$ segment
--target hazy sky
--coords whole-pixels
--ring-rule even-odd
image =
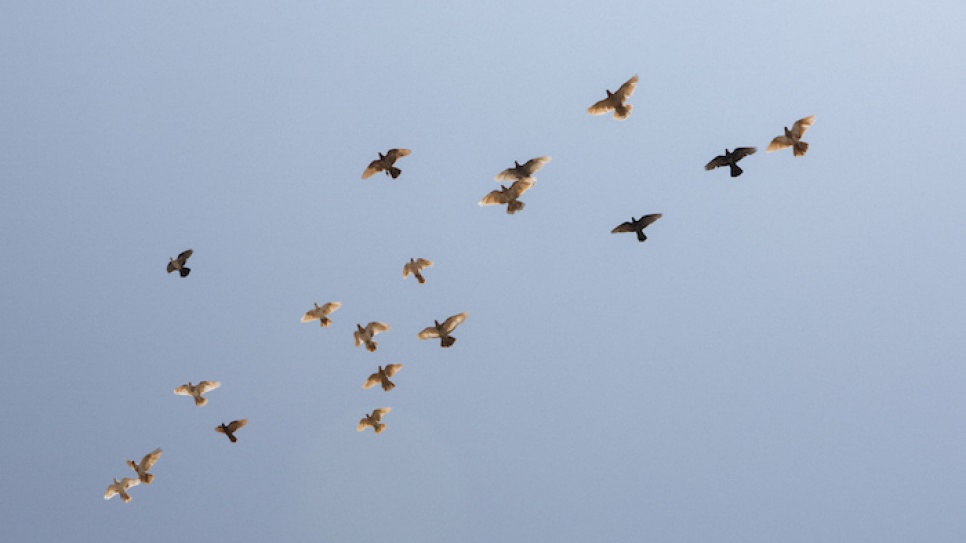
[[[0,1],[0,241],[3,251],[0,369],[0,541],[170,542],[174,540],[333,542],[653,541],[658,542],[950,542],[966,538],[966,426],[964,185],[960,162],[966,116],[966,5],[961,2],[672,2],[96,1]],[[552,155],[517,215],[477,205],[501,169],[540,155]],[[112,478],[135,474],[123,462],[162,446],[153,484],[132,488],[132,503],[100,499]],[[584,110],[636,73],[641,77],[628,121],[586,115]],[[769,141],[798,118],[815,114],[807,157],[763,152]],[[359,179],[366,164],[391,147],[411,148],[399,179]],[[416,339],[418,330],[461,311],[470,312],[451,349]],[[702,167],[716,155],[738,146],[759,146],[738,179]],[[663,212],[644,242],[608,232],[623,220]],[[389,322],[374,354],[352,346],[355,323]],[[202,409],[171,391],[183,382],[221,380]],[[313,302],[342,301],[329,329],[298,322]],[[392,392],[360,388],[368,375],[387,363],[403,363]],[[391,405],[383,434],[354,431],[365,412]],[[435,260],[423,286],[400,275],[411,256]],[[165,274],[165,263],[187,247],[194,250],[189,278]],[[250,420],[234,445],[212,428],[237,417]]]

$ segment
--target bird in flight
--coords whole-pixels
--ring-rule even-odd
[[[601,115],[613,110],[614,114],[613,117],[618,120],[623,120],[630,116],[633,106],[624,102],[633,94],[639,80],[638,76],[635,75],[622,85],[616,92],[612,93],[606,89],[607,97],[597,102],[588,108],[587,112],[592,115]]]
[[[793,156],[804,156],[808,149],[808,144],[800,139],[809,127],[813,126],[816,116],[812,115],[795,121],[791,130],[784,126],[784,135],[776,137],[772,140],[766,149],[766,152],[771,152],[783,149],[789,147],[793,147]]]
[[[341,307],[341,302],[329,302],[320,306],[314,302],[315,308],[305,313],[301,318],[302,323],[310,322],[314,320],[319,320],[321,327],[328,327],[332,321],[332,320],[326,316],[332,313]]]
[[[730,166],[730,176],[734,178],[740,176],[743,171],[737,164],[738,161],[747,156],[754,154],[758,149],[754,147],[739,147],[732,152],[726,149],[724,155],[715,156],[704,168],[709,171],[719,167],[726,166]]]
[[[643,231],[648,226],[663,216],[660,214],[650,214],[641,217],[640,219],[636,219],[632,216],[631,220],[623,223],[614,228],[610,233],[626,233],[635,232],[639,242],[644,242],[647,238]]]
[[[113,482],[107,489],[104,495],[104,499],[109,500],[114,496],[119,494],[124,503],[130,502],[132,498],[127,492],[128,489],[132,487],[140,484],[140,480],[136,478],[122,478],[120,482],[115,478],[113,478]]]
[[[517,199],[533,186],[534,182],[530,179],[519,179],[511,184],[509,188],[501,184],[501,189],[492,191],[485,196],[479,203],[480,206],[485,206],[507,204],[507,214],[513,214],[525,207],[525,203]]]
[[[394,179],[398,177],[402,171],[398,168],[394,167],[394,164],[398,158],[409,155],[412,152],[408,149],[391,149],[384,155],[379,152],[379,158],[371,162],[369,166],[364,171],[362,175],[362,179],[367,179],[380,171],[384,171]]]
[[[193,396],[196,406],[205,406],[208,400],[202,396],[207,392],[218,388],[222,384],[218,381],[202,381],[195,385],[189,382],[174,389],[174,394],[178,395]]]
[[[140,482],[147,484],[151,483],[154,477],[153,474],[148,473],[148,470],[155,464],[162,454],[162,450],[158,448],[143,457],[140,463],[130,460],[126,460],[126,462],[130,467],[136,471]]]
[[[247,419],[239,419],[231,422],[227,425],[223,423],[216,427],[215,426],[215,431],[227,435],[229,440],[233,443],[238,441],[234,434],[237,430],[243,427],[247,424]]]
[[[441,347],[446,348],[450,347],[456,342],[456,338],[449,335],[468,317],[468,312],[464,312],[447,318],[442,324],[438,321],[434,320],[434,325],[426,328],[417,334],[418,339],[440,338],[440,343]]]
[[[377,348],[378,343],[372,340],[373,336],[379,333],[390,329],[389,325],[381,322],[369,322],[364,329],[358,322],[357,325],[357,330],[353,332],[355,346],[358,347],[364,343],[368,352],[375,352]]]
[[[552,160],[550,156],[543,156],[532,159],[521,165],[519,162],[514,162],[515,166],[502,171],[495,178],[496,181],[506,181],[510,182],[518,180],[529,180],[533,182],[537,181],[531,176]]]
[[[371,414],[366,414],[364,418],[360,420],[359,424],[357,426],[357,431],[360,432],[364,431],[368,427],[372,427],[377,434],[382,432],[385,428],[386,424],[380,422],[383,416],[387,414],[391,411],[392,407],[385,407],[374,410]]]
[[[378,371],[370,375],[362,387],[364,389],[368,389],[373,387],[377,384],[381,384],[384,391],[391,391],[396,386],[388,379],[395,375],[403,366],[402,364],[388,364],[385,369],[381,366],[379,366]]]
[[[402,273],[404,278],[408,277],[410,274],[414,275],[418,282],[421,284],[425,283],[425,279],[420,272],[424,267],[433,267],[433,262],[422,258],[415,259],[411,258],[409,262],[405,264]]]
[[[193,253],[193,250],[189,249],[180,253],[177,258],[170,258],[167,267],[167,272],[170,273],[178,269],[181,277],[187,277],[191,270],[184,266]]]

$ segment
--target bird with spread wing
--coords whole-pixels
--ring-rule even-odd
[[[426,339],[439,338],[441,347],[446,348],[450,347],[456,342],[456,338],[449,335],[468,317],[468,311],[452,316],[446,319],[442,324],[438,321],[434,319],[434,325],[426,328],[418,333],[417,337],[424,340]]]
[[[393,409],[390,407],[385,407],[374,410],[371,414],[366,414],[364,418],[360,420],[359,424],[357,426],[357,431],[360,432],[364,431],[368,427],[372,427],[376,434],[381,433],[385,428],[387,424],[380,422],[383,416],[389,413]]]
[[[801,137],[805,134],[806,130],[814,124],[815,116],[812,115],[807,117],[800,119],[794,123],[791,129],[784,127],[784,135],[775,137],[766,148],[766,152],[771,152],[783,149],[789,147],[793,147],[793,157],[804,156],[809,147],[808,143],[801,141]]]
[[[384,391],[391,391],[396,386],[389,379],[395,375],[403,366],[402,364],[389,364],[384,368],[380,365],[377,372],[370,375],[363,385],[362,389],[369,389],[380,383]]]
[[[662,217],[662,214],[651,214],[640,217],[640,219],[636,219],[632,216],[631,220],[623,223],[614,228],[610,233],[636,233],[639,242],[644,242],[647,238],[643,231],[646,227]]]
[[[327,327],[333,322],[327,316],[341,307],[341,302],[329,302],[320,306],[314,302],[315,308],[305,313],[301,318],[300,322],[304,323],[313,321],[314,320],[319,320],[321,327]]]
[[[633,107],[631,104],[627,104],[626,101],[633,93],[639,80],[638,76],[635,75],[622,85],[616,92],[612,93],[606,89],[607,97],[597,102],[588,108],[587,112],[592,115],[601,115],[613,110],[614,114],[613,117],[618,120],[623,120],[630,116]]]
[[[394,179],[398,178],[402,171],[394,165],[398,158],[408,156],[412,152],[408,149],[391,149],[385,155],[379,152],[379,158],[371,162],[369,166],[364,171],[362,175],[362,179],[367,179],[380,171],[385,171],[386,175],[390,176]]]
[[[375,352],[377,348],[378,343],[372,340],[373,336],[379,333],[390,330],[389,325],[381,322],[370,322],[364,327],[357,323],[357,330],[353,332],[355,346],[358,347],[364,343],[368,352]]]
[[[130,460],[126,460],[126,462],[130,467],[136,471],[140,482],[147,484],[151,483],[154,477],[155,476],[147,471],[155,464],[162,454],[162,450],[158,448],[143,457],[140,463]]]
[[[193,396],[196,406],[202,406],[206,405],[208,400],[202,396],[209,391],[216,389],[222,384],[218,381],[202,381],[195,385],[189,382],[174,389],[174,394],[178,395]]]
[[[479,203],[480,206],[486,206],[507,204],[507,214],[513,214],[525,207],[525,202],[520,201],[519,198],[525,192],[534,186],[534,182],[530,179],[519,179],[511,184],[509,188],[501,184],[501,189],[492,191],[485,196]]]

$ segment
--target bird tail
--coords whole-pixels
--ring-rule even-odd
[[[154,478],[154,475],[150,473],[144,473],[140,478],[141,482],[145,483],[146,484],[151,484]]]
[[[195,396],[194,399],[196,406],[205,406],[208,400],[205,398],[201,396]]]
[[[508,202],[507,209],[507,214],[513,214],[518,211],[522,210],[525,206],[525,203],[521,201],[516,200]]]
[[[233,434],[229,433],[227,434],[231,442],[233,443],[237,442],[237,439]]]
[[[387,380],[387,381],[383,382],[382,387],[384,391],[389,391],[396,387],[395,386],[393,382]]]
[[[191,271],[190,268],[182,267],[179,271],[181,277],[187,277]]]
[[[793,156],[804,156],[808,149],[808,143],[803,141],[799,141],[794,144],[793,150]]]
[[[384,423],[375,423],[373,427],[376,434],[381,433],[385,428],[386,424]]]
[[[630,104],[621,104],[615,107],[614,118],[618,120],[623,120],[629,117],[634,106]]]
[[[122,499],[124,503],[126,503],[130,502],[132,498],[131,497],[127,492],[123,491],[122,490],[119,494]]]
[[[729,163],[730,169],[730,176],[734,178],[740,176],[743,172],[743,171],[737,164],[731,163],[730,165]]]
[[[393,179],[396,179],[401,174],[401,170],[398,168],[394,167],[390,167],[388,171]]]
[[[450,347],[451,346],[456,342],[456,338],[451,336],[447,337],[441,338],[441,347],[446,348]]]
[[[331,318],[325,317],[320,317],[320,326],[323,327],[328,327],[332,322]]]
[[[419,284],[421,284],[425,283],[425,278],[418,272],[414,272],[414,274]]]
[[[637,233],[637,238],[639,242],[645,242],[647,238],[643,231],[644,230],[639,230],[635,233]]]
[[[369,340],[364,343],[368,352],[375,352],[377,348],[378,343],[372,340]]]

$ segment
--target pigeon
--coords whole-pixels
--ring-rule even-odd
[[[793,156],[804,156],[808,149],[808,144],[800,139],[809,127],[811,127],[815,120],[815,116],[811,115],[795,122],[791,130],[784,126],[784,135],[776,137],[772,140],[766,149],[766,152],[771,152],[783,149],[789,147],[793,147]]]
[[[377,348],[378,343],[372,340],[372,337],[378,333],[391,329],[388,324],[377,322],[369,322],[364,329],[358,322],[357,329],[353,334],[356,348],[364,343],[368,352],[375,352]]]
[[[392,377],[403,367],[402,364],[388,364],[384,369],[380,365],[377,372],[370,375],[362,387],[364,389],[369,389],[380,383],[384,391],[390,391],[396,386],[388,379]]]
[[[380,171],[384,171],[394,179],[398,177],[401,173],[400,169],[393,166],[398,158],[409,155],[412,152],[408,149],[391,149],[384,155],[379,152],[379,159],[372,161],[368,167],[364,171],[362,175],[362,179],[367,179]]]
[[[424,267],[433,267],[433,262],[422,258],[413,259],[411,258],[409,262],[405,264],[402,272],[404,278],[408,277],[410,274],[414,275],[418,282],[421,284],[425,283],[425,279],[420,272]]]
[[[167,272],[170,273],[178,269],[181,277],[187,277],[191,271],[190,268],[185,267],[186,261],[190,258],[193,253],[193,250],[189,249],[179,254],[177,258],[171,258],[167,266]]]
[[[420,339],[440,338],[440,343],[441,347],[446,348],[450,347],[456,342],[456,338],[449,335],[467,318],[469,312],[464,312],[447,318],[441,325],[438,321],[434,320],[434,325],[426,328],[416,336]]]
[[[128,489],[132,487],[140,484],[140,480],[136,478],[122,478],[120,482],[115,478],[113,478],[113,482],[107,489],[104,495],[104,499],[107,500],[111,499],[114,495],[120,495],[124,503],[130,502],[132,498],[127,492]]]
[[[706,165],[705,169],[710,171],[718,167],[726,166],[730,166],[730,176],[734,178],[740,176],[743,171],[737,164],[738,161],[747,156],[754,154],[758,149],[754,147],[740,147],[731,152],[726,149],[725,154],[717,156]]]
[[[507,204],[507,214],[513,214],[525,207],[525,203],[518,200],[521,195],[532,187],[534,183],[531,179],[518,179],[508,188],[502,184],[500,190],[495,190],[486,195],[479,203],[480,206]]]
[[[587,109],[587,112],[592,115],[602,115],[614,109],[614,118],[618,120],[625,120],[631,113],[633,106],[624,102],[634,93],[639,77],[635,75],[626,82],[614,93],[607,90],[607,97],[599,101]]]
[[[373,427],[376,434],[381,433],[385,428],[386,424],[380,422],[382,417],[390,412],[392,408],[390,407],[385,407],[374,410],[371,415],[367,414],[360,421],[357,427],[357,431],[360,432],[364,431],[368,427]]]
[[[643,231],[646,227],[657,220],[662,217],[662,214],[652,214],[643,216],[639,219],[636,219],[632,216],[631,220],[623,223],[613,229],[610,233],[624,233],[635,232],[639,242],[644,242],[647,238]]]
[[[237,430],[243,427],[247,424],[247,419],[241,419],[239,420],[235,420],[226,425],[223,423],[216,427],[215,426],[215,431],[227,435],[229,440],[233,443],[238,441],[234,434]]]
[[[321,328],[327,327],[333,322],[327,316],[341,307],[341,302],[329,302],[320,306],[314,302],[315,308],[305,313],[301,318],[302,323],[310,322],[314,320],[319,320]]]
[[[195,385],[189,382],[174,389],[174,394],[178,395],[193,396],[196,406],[203,406],[207,404],[207,399],[201,396],[205,393],[220,387],[221,383],[217,381],[202,381]]]
[[[496,181],[513,181],[525,179],[535,182],[535,179],[531,176],[552,160],[550,156],[542,156],[530,160],[522,165],[518,162],[514,162],[515,166],[502,171],[495,178]]]
[[[140,463],[130,460],[126,460],[126,462],[130,467],[136,471],[140,482],[147,484],[150,484],[154,478],[153,474],[148,473],[148,470],[155,464],[162,454],[162,450],[158,448],[144,456]]]

